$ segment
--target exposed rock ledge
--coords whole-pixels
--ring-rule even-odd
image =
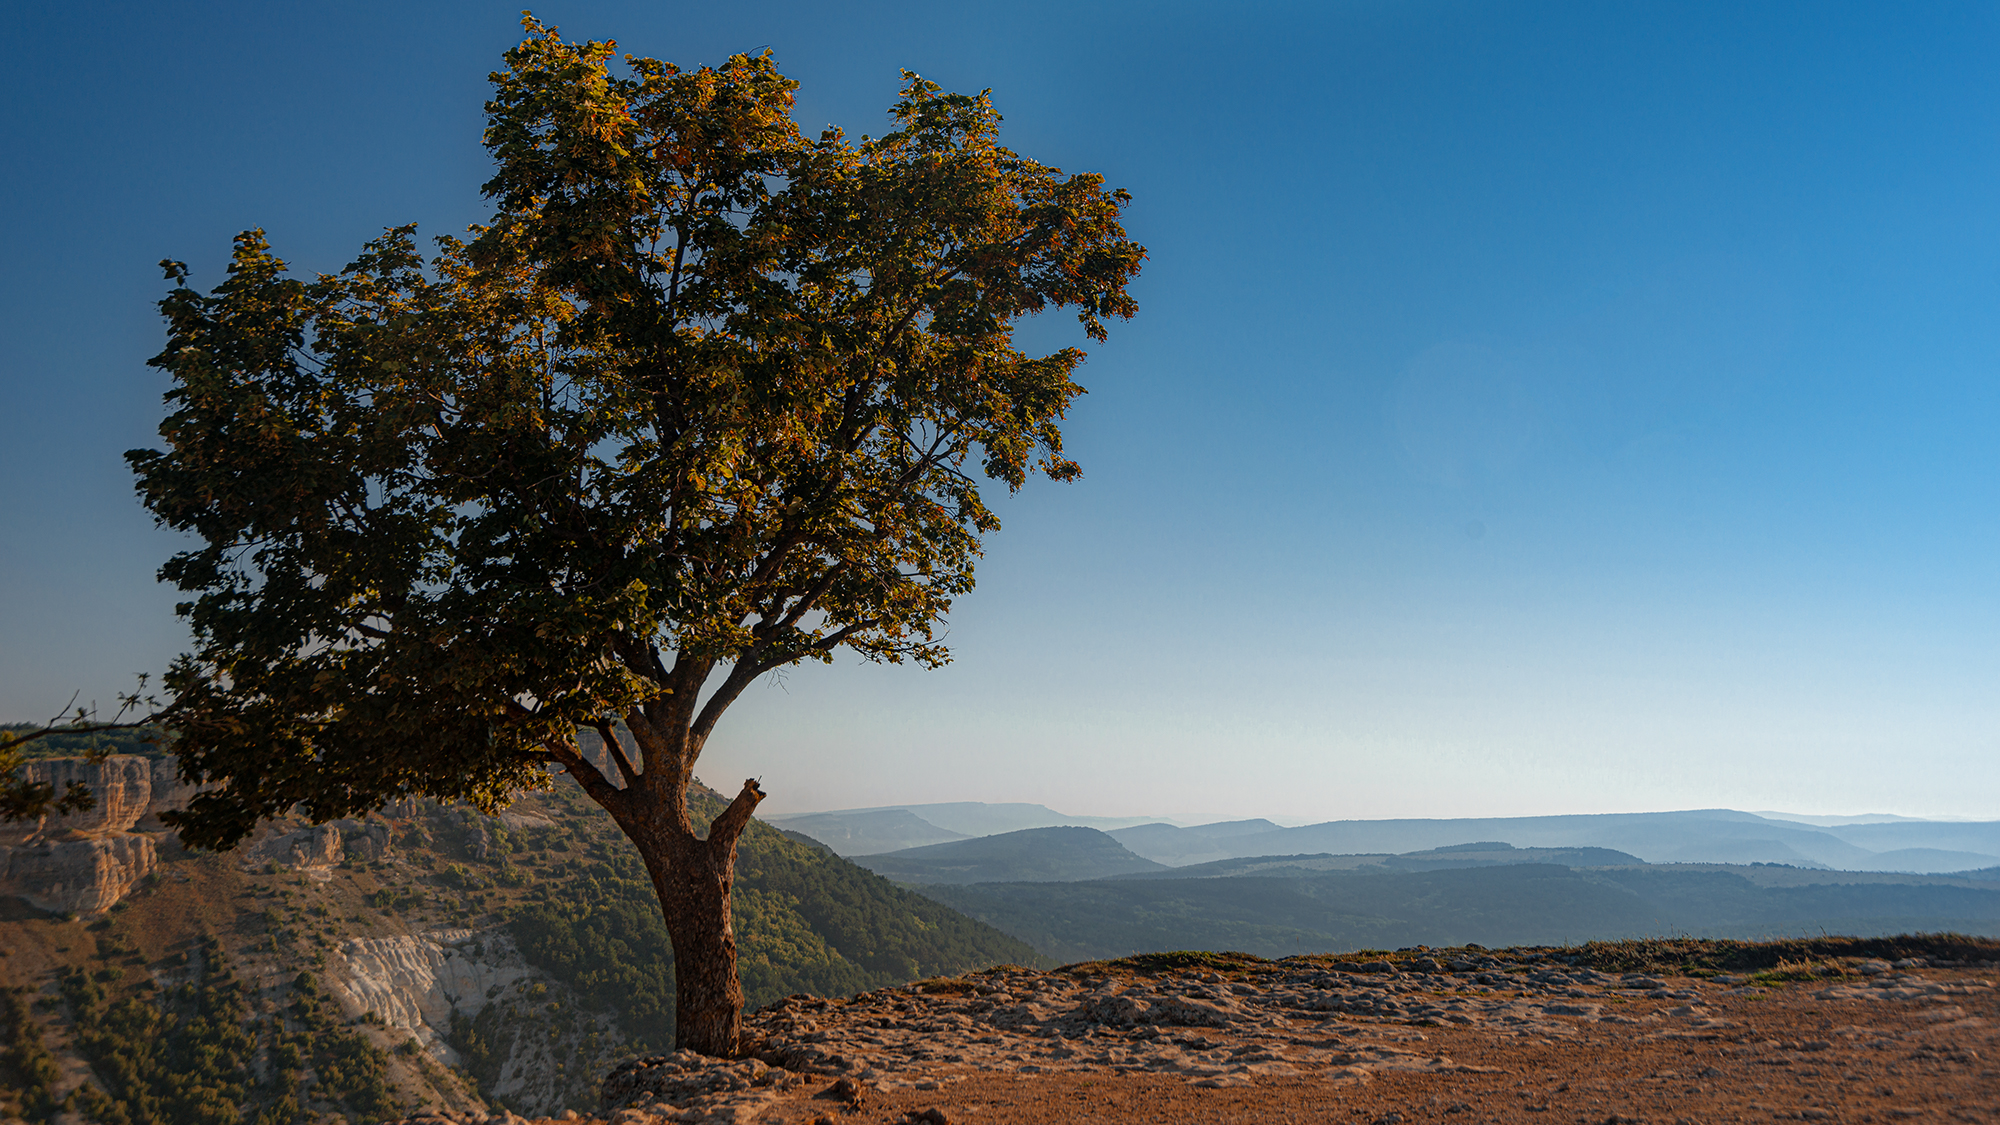
[[[48,814],[32,821],[0,824],[0,846],[15,846],[48,840],[103,837],[138,830],[161,831],[159,813],[184,808],[198,790],[180,781],[171,757],[152,758],[129,755],[111,755],[99,762],[84,758],[44,759],[28,763],[19,771],[27,780],[51,784],[59,795],[76,781],[88,786],[95,800],[91,810],[65,815]]]
[[[492,1004],[504,1004],[532,1019],[531,1011],[553,1002],[570,1009],[577,1003],[570,992],[530,967],[505,931],[452,928],[411,935],[346,939],[338,948],[337,960],[328,965],[327,986],[351,1018],[371,1013],[393,1032],[416,1039],[437,1059],[455,1067],[463,1060],[445,1038],[452,1030],[454,1018],[475,1019]],[[574,1050],[573,1040],[524,1035],[511,1037],[498,1082],[485,1090],[516,1105],[560,1105],[556,1076],[557,1050]],[[595,1016],[597,1035],[616,1037],[608,1016]]]
[[[157,867],[160,846],[172,838],[160,814],[185,808],[199,788],[180,781],[173,758],[114,755],[97,762],[86,758],[46,759],[29,763],[20,771],[29,780],[51,784],[59,794],[75,781],[88,786],[95,800],[92,809],[68,815],[46,815],[33,821],[0,824],[0,894],[20,897],[39,909],[57,913],[93,914],[110,909]],[[244,863],[282,863],[323,879],[327,869],[352,856],[376,860],[390,850],[387,826],[353,819],[291,831],[268,827],[242,850]]]
[[[1483,958],[1448,972],[1346,971],[1330,958],[1294,958],[1231,970],[1144,972],[1104,964],[1043,973],[1006,967],[838,1000],[795,997],[750,1016],[745,1026],[756,1056],[726,1061],[680,1052],[629,1061],[604,1078],[600,1113],[541,1120],[542,1125],[838,1125],[846,1121],[936,1125],[1031,1125],[1075,1121],[1128,1125],[1165,1121],[1322,1122],[1494,1121],[1989,1120],[2000,1107],[1991,1061],[2000,1006],[1992,968],[1932,970],[1863,963],[1832,979],[1801,983],[1615,975],[1540,961]],[[406,1125],[529,1125],[511,1112],[485,1116],[421,1114]]]
[[[157,867],[157,848],[151,836],[135,833],[121,833],[101,837],[44,841],[0,849],[0,894],[15,895],[48,912],[89,914],[106,911]]]
[[[36,820],[0,825],[0,895],[16,895],[38,908],[53,912],[97,913],[109,909],[158,866],[158,846],[153,834],[164,830],[157,817],[163,812],[184,807],[196,789],[179,782],[171,759],[115,755],[98,762],[83,758],[48,759],[29,763],[21,772],[30,780],[51,784],[60,794],[74,781],[88,785],[96,801],[90,810],[67,815],[46,815]]]

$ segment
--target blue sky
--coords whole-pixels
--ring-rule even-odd
[[[1090,813],[1328,817],[1584,812],[1709,806],[2000,817],[2000,192],[2000,11],[1986,5],[1424,3],[876,5],[558,2],[535,9],[564,30],[691,66],[768,46],[801,88],[800,122],[879,132],[903,66],[958,89],[993,88],[1017,150],[1132,190],[1129,229],[1151,249],[1138,318],[1095,349],[1068,437],[1086,477],[1007,498],[975,591],[953,615],[951,669],[802,668],[737,705],[701,770],[718,782],[760,773],[778,811],[951,799],[1029,800]],[[77,691],[104,701],[184,641],[153,570],[175,546],[136,506],[120,452],[155,440],[160,257],[186,259],[212,285],[236,230],[261,225],[298,269],[336,269],[381,227],[415,220],[438,232],[481,220],[483,79],[519,34],[514,4],[72,4],[18,10],[0,39],[11,135],[0,295],[0,719],[44,718]],[[1051,348],[1072,340],[1054,317],[1023,335]]]

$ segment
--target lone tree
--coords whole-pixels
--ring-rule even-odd
[[[689,812],[692,770],[722,715],[760,674],[841,651],[934,667],[949,658],[935,633],[997,521],[980,496],[982,477],[1018,490],[1031,472],[1073,479],[1058,424],[1078,394],[1079,349],[1029,356],[1013,346],[1013,325],[1052,306],[1072,308],[1091,339],[1137,308],[1125,289],[1146,256],[1119,225],[1127,195],[1003,149],[989,97],[952,94],[907,71],[891,133],[856,143],[834,129],[807,140],[790,119],[793,89],[766,53],[691,72],[560,35],[529,17],[487,104],[495,218],[424,257],[411,226],[389,230],[339,275],[293,280],[258,230],[238,236],[227,280],[206,296],[188,287],[186,266],[166,261],[168,345],[151,363],[172,375],[162,450],[127,454],[156,519],[201,541],[165,564],[197,641],[166,676],[180,769],[188,781],[220,783],[173,820],[188,843],[222,849],[294,806],[323,821],[417,794],[491,809],[565,769],[634,842],[656,888],[676,956],[679,1045],[716,1056],[736,1051],[742,1008],[730,907],[735,842],[764,794],[752,780],[702,832]],[[600,732],[615,770],[600,771],[578,749],[581,728]],[[621,750],[615,724],[629,728],[638,753]]]

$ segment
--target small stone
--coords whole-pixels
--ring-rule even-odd
[[[818,1093],[815,1097],[832,1099],[854,1105],[858,1105],[863,1101],[867,1087],[851,1077],[843,1076],[828,1087]]]

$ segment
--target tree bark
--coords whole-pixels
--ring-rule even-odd
[[[733,1057],[738,1053],[744,999],[737,970],[737,950],[732,918],[732,893],[736,843],[764,793],[751,779],[733,802],[711,824],[706,839],[684,831],[632,832],[655,888],[673,947],[676,979],[676,1046],[714,1057]]]

